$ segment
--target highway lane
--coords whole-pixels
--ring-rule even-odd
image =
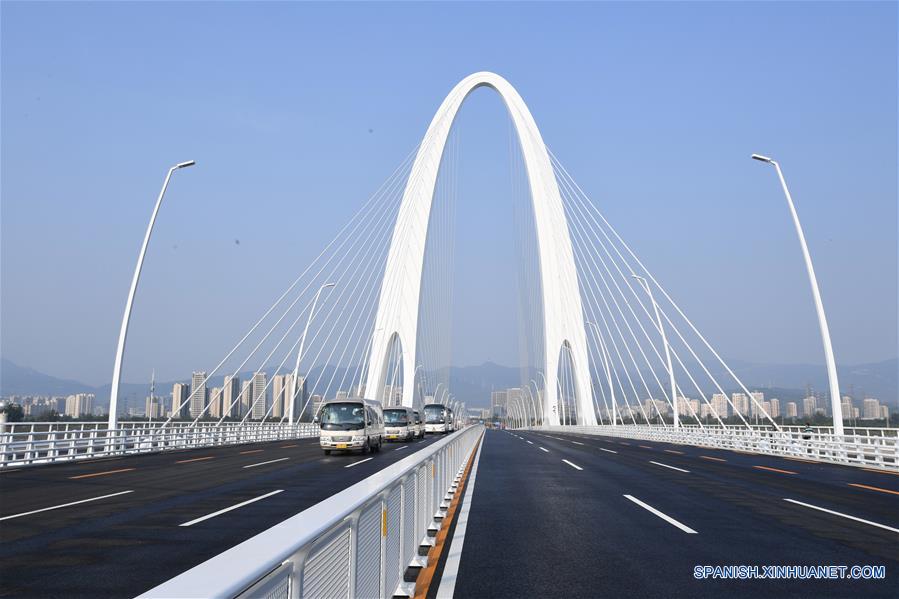
[[[691,479],[684,483],[701,489],[710,490],[716,488],[714,481],[726,480],[731,494],[739,490],[757,493],[771,493],[773,497],[787,497],[798,488],[807,502],[886,524],[899,529],[899,474],[887,471],[846,466],[841,466],[803,460],[671,444],[573,434],[551,434],[542,436],[548,443],[561,442],[560,450],[567,444],[572,449],[589,447],[607,453],[609,449],[617,451],[619,460],[634,467],[650,471],[659,464],[691,471],[698,480]]]
[[[800,597],[895,597],[899,582],[899,533],[783,500],[789,498],[899,530],[899,495],[850,486],[855,483],[899,493],[899,478],[889,474],[697,448],[565,434],[489,431],[484,439],[455,589],[456,597],[603,596],[697,597],[786,595]],[[692,574],[696,565],[884,565],[887,580],[696,580]]]
[[[132,597],[290,517],[443,437],[429,435],[423,442],[385,444],[381,452],[364,456],[357,454],[325,456],[318,446],[318,438],[161,453],[21,469],[0,473],[0,596],[23,597]]]

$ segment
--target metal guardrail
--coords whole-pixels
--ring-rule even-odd
[[[294,424],[260,423],[198,423],[192,427],[189,423],[171,423],[163,428],[161,423],[121,423],[120,428],[108,430],[105,423],[69,423],[24,423],[6,424],[4,431],[0,432],[0,470],[14,466],[24,466],[122,455],[204,447],[287,440],[318,435],[318,426],[310,423]]]
[[[895,436],[848,434],[841,436],[813,431],[809,433],[792,429],[778,431],[774,429],[718,428],[666,428],[641,425],[597,426],[541,426],[531,430],[543,430],[557,432],[571,432],[690,445],[778,456],[799,458],[831,463],[899,471],[899,439]]]
[[[896,438],[899,434],[899,428],[893,427],[855,427],[845,426],[844,431],[844,436],[881,437],[889,437]],[[681,428],[692,431],[711,430],[724,430],[747,429],[742,424],[735,424],[722,428],[720,424],[705,424],[701,427],[696,424],[681,422]],[[811,426],[813,433],[820,435],[833,435],[833,426]],[[767,432],[778,430],[770,424],[751,424],[752,431]],[[779,425],[780,431],[801,432],[807,427],[803,425]]]
[[[146,598],[256,598],[283,599],[347,597],[373,598],[414,595],[414,584],[403,580],[406,569],[426,567],[428,559],[419,553],[431,547],[467,463],[485,429],[479,425],[465,428],[391,465],[366,479],[162,584],[142,594]]]

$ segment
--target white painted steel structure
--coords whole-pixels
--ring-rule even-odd
[[[419,549],[432,546],[460,481],[466,465],[483,433],[483,426],[472,426],[457,432],[391,465],[375,474],[166,582],[142,594],[142,598],[254,598],[287,599],[335,597],[373,597],[414,596],[414,583],[403,582],[406,568],[427,566],[427,557],[419,555]]]
[[[108,429],[105,422],[29,422],[8,424],[5,431],[0,434],[0,470],[10,467],[25,466],[134,454],[294,439],[319,436],[318,426],[311,423],[289,425],[276,423],[226,423],[204,422],[200,423],[178,422],[174,423],[120,422],[117,429]]]
[[[132,308],[146,253],[154,225],[168,185],[173,173],[177,170],[195,165],[195,161],[191,160],[174,165],[168,171],[150,218],[139,254],[126,303],[119,335],[113,373],[110,395],[110,401],[108,423],[108,428],[114,430],[117,426],[117,403],[124,352]]]
[[[796,232],[799,239],[811,288],[823,344],[829,385],[834,430],[837,435],[843,434],[843,422],[841,398],[833,348],[819,287],[802,227],[779,163],[771,158],[753,153],[752,158],[759,161],[768,163],[774,166],[786,198]]]
[[[587,348],[580,291],[566,215],[551,161],[537,126],[524,101],[508,81],[493,72],[479,72],[468,76],[453,88],[436,113],[420,146],[411,170],[395,225],[382,286],[371,349],[366,390],[376,389],[373,399],[383,400],[384,380],[392,340],[397,336],[401,343],[404,375],[403,406],[414,406],[414,369],[418,362],[416,350],[422,278],[427,233],[439,168],[448,136],[458,110],[470,93],[482,86],[496,91],[504,101],[520,143],[530,189],[536,229],[542,294],[545,373],[547,378],[543,409],[548,423],[560,422],[557,377],[560,352],[567,346],[573,359],[578,420],[579,424],[592,425],[596,423],[589,372]]]

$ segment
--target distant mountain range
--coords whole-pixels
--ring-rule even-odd
[[[730,363],[731,368],[751,390],[764,390],[768,396],[789,400],[804,397],[807,385],[819,392],[827,390],[826,372],[823,365],[784,365],[762,364],[735,361]],[[96,387],[76,381],[58,378],[3,359],[0,363],[0,395],[65,395],[82,392],[95,393],[99,406],[108,403],[110,384]],[[489,407],[490,391],[520,385],[521,369],[487,362],[477,366],[451,367],[449,373],[451,389],[457,398],[464,399],[470,407]],[[839,367],[838,372],[843,393],[851,391],[856,398],[874,397],[893,406],[899,406],[899,358],[875,363]],[[124,402],[141,407],[148,392],[148,383],[123,383],[119,392]],[[329,379],[333,374],[336,381],[344,378],[344,370],[325,367],[325,376]],[[160,395],[169,393],[172,383],[181,381],[157,381],[156,386]],[[723,382],[731,380],[721,368],[710,368],[713,374]],[[223,377],[211,378],[208,386],[221,386]],[[310,372],[310,379],[317,378],[321,369]],[[725,386],[725,391],[736,391],[736,385]],[[242,381],[253,374],[248,372],[241,375]]]

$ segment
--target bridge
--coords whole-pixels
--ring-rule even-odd
[[[423,138],[318,256],[197,381],[198,388],[254,370],[249,394],[219,394],[189,414],[180,407],[155,423],[119,421],[117,400],[131,309],[166,188],[192,161],[172,166],[157,199],[128,295],[114,368],[108,423],[0,423],[0,553],[5,593],[11,596],[272,597],[348,597],[705,596],[736,595],[895,596],[899,574],[899,450],[896,429],[844,428],[832,348],[811,260],[780,166],[767,157],[753,156],[776,167],[798,232],[812,287],[830,378],[832,427],[789,427],[739,377],[614,227],[545,143],[525,102],[508,80],[482,71],[460,81],[440,105]],[[441,403],[466,414],[466,397],[456,397],[448,374],[454,208],[460,142],[452,126],[467,96],[481,87],[499,94],[515,132],[510,137],[519,269],[521,392],[508,400],[495,423],[460,417],[460,430],[359,455],[324,455],[319,448],[316,400],[364,397],[390,407]]]

